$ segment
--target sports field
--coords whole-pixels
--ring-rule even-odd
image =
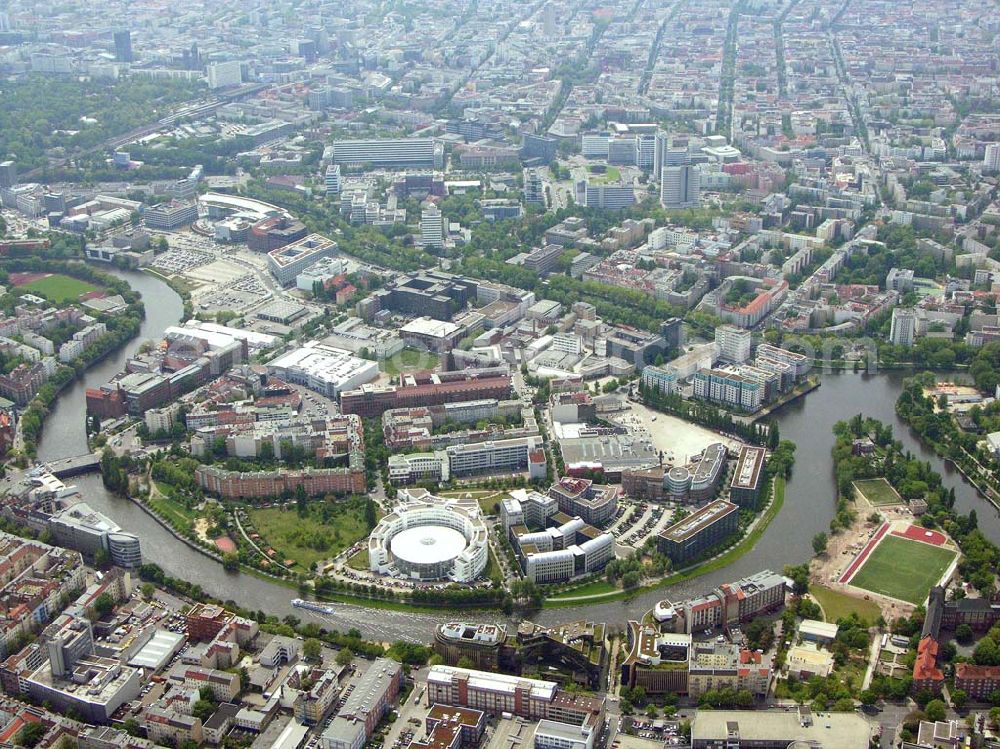
[[[850,580],[850,585],[915,604],[923,603],[933,585],[937,584],[956,555],[954,551],[894,535],[887,535],[870,554],[859,571]]]
[[[877,506],[903,504],[903,499],[887,481],[885,478],[878,478],[854,481],[854,486],[873,506]]]
[[[18,287],[19,289],[42,296],[54,303],[64,303],[78,300],[82,295],[98,291],[98,287],[84,281],[61,274],[50,274]]]

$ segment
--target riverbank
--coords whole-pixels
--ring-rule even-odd
[[[799,385],[776,401],[770,404],[754,415],[751,419],[752,422],[759,421],[768,417],[773,413],[822,386],[819,377],[809,377],[806,382]]]

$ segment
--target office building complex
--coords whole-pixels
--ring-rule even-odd
[[[636,202],[635,188],[629,184],[595,184],[588,182],[583,185],[580,191],[583,199],[582,204],[589,208],[595,208],[609,210],[623,210],[635,204]]]
[[[578,516],[590,525],[601,526],[609,522],[614,518],[617,511],[619,491],[617,487],[596,485],[591,479],[564,477],[549,488],[548,495],[557,500],[559,511],[571,516]]]
[[[715,341],[719,346],[720,358],[728,362],[740,364],[749,361],[751,354],[751,344],[752,340],[751,331],[731,325],[721,325],[715,329]]]
[[[433,270],[429,270],[402,278],[388,288],[381,289],[370,297],[371,308],[367,312],[371,315],[384,310],[409,315],[428,316],[437,320],[448,321],[458,312],[466,308],[468,304],[477,300],[479,282],[464,277]]]
[[[507,631],[504,625],[496,624],[468,624],[456,622],[439,625],[435,632],[434,649],[448,664],[455,665],[461,658],[468,658],[479,669],[495,672],[507,656],[503,655],[506,650]]]
[[[704,555],[726,541],[739,529],[739,507],[731,502],[721,499],[710,503],[677,523],[660,532],[657,543],[659,551],[669,557],[675,565],[683,565],[691,562]]]
[[[440,169],[443,165],[444,150],[442,145],[429,138],[405,138],[401,139],[347,140],[336,141],[333,146],[335,164],[363,165],[379,168],[411,168]]]
[[[482,574],[487,565],[489,549],[487,528],[477,502],[459,499],[445,500],[422,490],[400,493],[401,500],[390,514],[386,515],[371,533],[368,540],[370,571],[380,574],[423,581],[445,579],[457,582],[472,582]]]
[[[743,445],[740,450],[736,466],[730,486],[730,500],[743,508],[759,509],[762,497],[762,491],[766,476],[765,470],[766,456],[766,450],[762,447]]]
[[[243,64],[239,61],[227,61],[225,62],[213,63],[206,66],[206,76],[208,87],[214,89],[240,85],[243,80]]]
[[[18,182],[17,166],[15,162],[11,160],[0,161],[0,189],[10,188],[16,186]]]
[[[336,398],[346,391],[350,391],[377,378],[379,373],[378,362],[357,358],[348,351],[331,347],[316,341],[310,341],[303,346],[280,355],[267,363],[268,373],[285,381],[305,386],[330,398]]]
[[[189,225],[198,219],[198,210],[197,203],[193,201],[186,202],[175,200],[146,208],[143,214],[143,220],[146,226],[153,229],[170,230]]]
[[[142,563],[141,551],[139,538],[133,534],[125,532],[115,523],[82,501],[50,517],[49,527],[54,537],[59,544],[79,551],[91,559],[99,552],[106,552],[113,563],[126,569],[137,569]]]
[[[447,481],[455,477],[491,472],[499,472],[527,470],[531,479],[545,478],[547,463],[541,437],[530,436],[453,445],[431,453],[415,453],[390,455],[388,462],[389,479],[392,484],[407,484],[422,480]]]
[[[337,242],[317,234],[311,234],[299,240],[268,252],[268,267],[275,278],[283,287],[293,284],[297,276],[305,269],[321,258],[334,256],[337,251]]]
[[[332,719],[320,737],[319,744],[322,749],[361,749],[372,735],[376,727],[395,701],[403,685],[403,672],[401,664],[386,658],[377,658],[359,680],[339,711],[336,717]]]
[[[279,215],[263,219],[253,224],[247,231],[247,242],[249,249],[259,252],[270,252],[303,239],[307,236],[308,230],[302,222]]]

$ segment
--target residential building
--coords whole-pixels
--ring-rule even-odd
[[[693,376],[693,393],[695,397],[737,408],[752,413],[758,411],[764,403],[763,388],[759,381],[735,371],[719,369],[701,369]]]
[[[915,308],[895,307],[892,313],[889,340],[893,345],[904,346],[913,346],[916,335],[918,320],[918,313]]]
[[[579,724],[588,719],[602,720],[604,705],[602,699],[565,692],[554,682],[442,665],[431,666],[427,678],[427,697],[431,704],[452,705],[480,710],[490,715],[497,716],[505,712],[532,720],[548,719],[566,723]]]

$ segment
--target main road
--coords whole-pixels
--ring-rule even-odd
[[[639,617],[662,597],[682,597],[708,590],[717,585],[768,568],[779,571],[786,565],[804,562],[812,556],[811,538],[827,528],[834,511],[835,489],[830,453],[833,442],[831,427],[836,421],[860,412],[892,424],[903,445],[942,473],[946,487],[955,487],[960,512],[976,509],[980,526],[993,541],[1000,541],[1000,516],[961,477],[915,440],[906,426],[895,417],[894,406],[904,376],[899,373],[876,374],[824,374],[820,388],[777,412],[782,437],[797,443],[795,469],[787,485],[785,505],[753,548],[728,567],[677,585],[638,595],[633,600],[543,610],[529,617],[543,625],[580,618],[603,621],[618,629],[627,619]],[[141,538],[144,558],[161,566],[168,574],[198,584],[209,594],[253,610],[259,609],[279,615],[315,616],[289,605],[295,590],[245,573],[227,573],[220,564],[179,542],[136,504],[105,492],[99,476],[90,475],[76,481],[86,501]],[[178,322],[183,312],[180,298],[159,279],[142,273],[117,273],[143,295],[147,314],[138,339],[118,354],[101,362],[60,396],[47,419],[39,448],[40,460],[52,460],[85,453],[85,389],[106,382],[144,340],[159,340],[165,328]],[[370,639],[430,641],[437,623],[462,617],[474,621],[499,621],[503,616],[478,613],[466,616],[450,611],[428,614],[337,604],[337,614],[325,618],[328,625],[345,630],[354,626]]]

